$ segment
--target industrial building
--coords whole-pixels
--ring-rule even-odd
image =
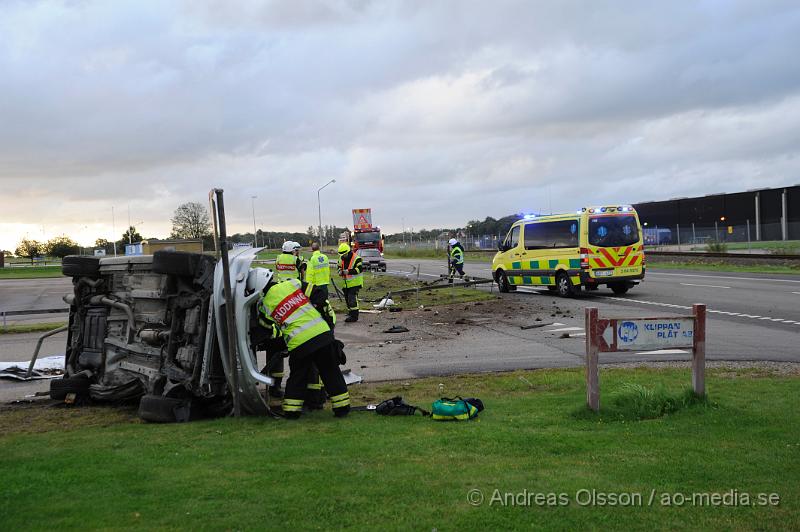
[[[787,187],[751,190],[744,192],[725,194],[712,194],[700,197],[686,198],[676,198],[664,201],[643,202],[634,205],[647,234],[657,241],[649,243],[680,243],[701,242],[705,240],[730,241],[756,241],[800,239],[800,184]]]

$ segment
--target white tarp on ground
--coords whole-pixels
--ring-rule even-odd
[[[64,364],[64,354],[44,357],[37,359],[31,379],[42,379],[58,377],[63,374]],[[18,380],[26,380],[25,377],[30,361],[22,362],[0,362],[0,378],[8,378]]]

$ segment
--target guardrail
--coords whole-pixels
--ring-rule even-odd
[[[793,260],[800,261],[800,254],[790,255],[765,254],[761,253],[730,253],[708,252],[700,252],[660,251],[650,251],[646,249],[644,251],[646,256],[681,257],[715,258],[740,259],[777,260]]]
[[[51,314],[58,314],[69,313],[69,306],[64,308],[56,309],[45,309],[23,310],[0,311],[0,316],[2,319],[2,325],[4,329],[7,328],[7,317],[12,316],[34,315]]]

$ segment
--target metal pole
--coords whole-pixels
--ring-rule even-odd
[[[715,224],[715,241],[718,242],[719,242],[718,223],[715,219],[714,226]]]
[[[760,211],[760,192],[756,192],[755,197],[755,216],[756,236],[756,240],[759,241],[761,240],[761,234]]]
[[[784,241],[788,240],[788,210],[787,189],[784,189],[782,193],[782,215],[781,219],[782,239]]]
[[[318,196],[318,227],[320,243],[322,245],[327,245],[327,240],[325,237],[325,243],[322,242],[323,238],[321,220],[321,207],[320,192],[329,185],[336,182],[336,180],[332,179],[324,185],[317,190]]]
[[[748,253],[751,253],[751,241],[750,224],[750,220],[748,219],[746,220],[747,230],[747,235],[748,249]]]
[[[695,226],[694,222],[693,221],[691,225],[692,227],[692,242],[693,244],[696,243]]]
[[[115,236],[115,223],[114,206],[112,206],[112,237],[114,253],[115,258],[117,255],[117,250]]]
[[[251,200],[253,217],[254,237],[254,247],[258,248],[258,243],[256,226],[256,222],[254,206],[254,200],[257,199],[257,196],[251,196]]]
[[[241,412],[239,382],[238,345],[236,338],[236,329],[230,276],[230,270],[224,208],[223,189],[215,189],[217,203],[219,226],[219,243],[223,272],[224,292],[226,303],[227,340],[229,368],[232,373],[233,388],[232,392],[234,405],[234,417],[240,417]]]
[[[679,224],[676,224],[676,231],[677,237],[678,251],[681,251],[680,229],[680,228]]]

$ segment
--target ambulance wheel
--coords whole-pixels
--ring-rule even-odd
[[[512,290],[508,280],[506,273],[501,270],[499,270],[496,275],[496,279],[498,286],[499,291],[502,293],[508,293]]]
[[[567,273],[562,271],[556,275],[556,289],[560,297],[571,297],[575,295],[575,288],[572,283]]]
[[[611,289],[615,295],[623,295],[627,293],[630,287],[627,283],[613,283],[608,285]]]

